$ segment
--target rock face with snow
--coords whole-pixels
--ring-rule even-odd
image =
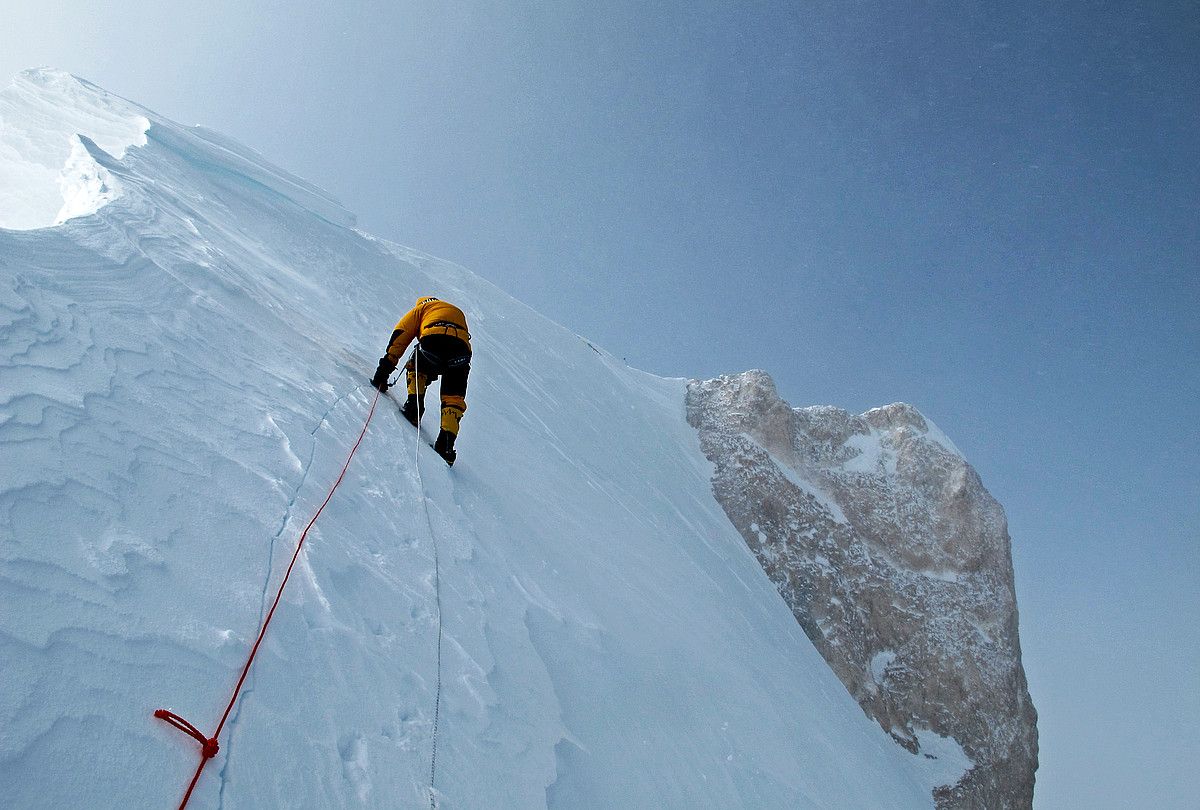
[[[703,451],[715,467],[713,486],[717,498],[819,651],[859,703],[900,745],[935,762],[967,756],[967,772],[948,769],[934,793],[939,808],[1030,808],[1037,762],[1036,714],[1029,696],[1021,660],[1010,545],[1003,511],[950,441],[913,407],[897,403],[856,416],[832,407],[792,408],[782,400],[767,373],[755,371],[690,384],[688,394],[688,421],[699,430]]]

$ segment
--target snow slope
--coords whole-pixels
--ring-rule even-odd
[[[320,503],[362,425],[373,392],[365,383],[396,318],[421,294],[445,296],[469,312],[476,353],[457,467],[447,470],[384,399],[343,484],[312,533],[249,679],[191,807],[428,807],[437,660],[434,553],[439,555],[444,638],[436,797],[445,808],[674,808],[927,807],[932,804],[914,761],[870,721],[823,662],[711,494],[709,466],[684,415],[685,383],[633,371],[459,267],[371,238],[327,196],[221,136],[177,125],[60,72],[23,73],[0,97],[0,177],[29,181],[8,198],[42,199],[36,224],[49,225],[43,172],[21,174],[31,150],[46,167],[39,133],[75,130],[82,155],[66,150],[62,160],[92,162],[122,190],[59,225],[0,234],[0,807],[168,807],[177,802],[196,764],[196,743],[149,716],[161,705],[213,730],[300,531]],[[105,139],[115,120],[132,122],[122,151]],[[144,143],[130,135],[144,118]]]

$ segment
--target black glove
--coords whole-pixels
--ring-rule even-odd
[[[434,447],[435,451],[446,461],[449,466],[453,466],[456,458],[456,453],[454,446],[456,435],[445,430],[441,430],[435,442]]]
[[[374,376],[371,380],[371,384],[381,392],[385,392],[388,388],[388,378],[397,366],[391,362],[385,355],[380,361]]]

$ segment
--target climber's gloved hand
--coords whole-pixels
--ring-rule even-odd
[[[389,386],[388,381],[389,376],[395,371],[396,365],[386,357],[381,358],[374,376],[371,380],[371,384],[381,392],[386,392]]]

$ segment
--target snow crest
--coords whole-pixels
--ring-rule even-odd
[[[117,161],[123,159],[128,148],[144,146],[150,121],[140,108],[68,73],[46,69],[21,72],[0,95],[0,229],[29,230],[61,224],[69,219],[93,213],[120,195],[120,185],[95,159],[82,138]]]

